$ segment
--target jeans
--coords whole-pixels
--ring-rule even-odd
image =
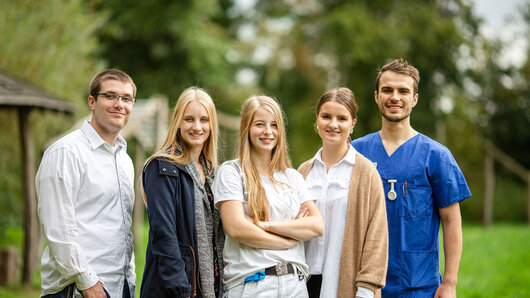
[[[266,276],[265,278],[258,281],[253,281],[238,285],[226,291],[223,296],[225,298],[246,298],[277,297],[304,298],[308,297],[305,279],[300,279],[298,274],[290,274],[278,276],[272,275]]]

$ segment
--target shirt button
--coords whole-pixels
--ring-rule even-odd
[[[176,173],[176,170],[173,170],[174,173]]]
[[[165,172],[166,170],[166,168],[161,169]]]

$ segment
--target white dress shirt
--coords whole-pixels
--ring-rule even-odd
[[[322,148],[318,151],[313,159],[314,163],[306,178],[309,189],[313,196],[317,199],[316,204],[324,218],[325,224],[325,231],[324,235],[305,242],[306,261],[309,267],[309,273],[312,275],[322,274],[322,284],[320,297],[336,297],[337,294],[341,252],[347,213],[349,187],[355,160],[356,151],[352,146],[348,146],[349,148],[347,153],[341,161],[331,166],[328,172],[321,156]],[[370,290],[360,286],[356,294],[358,297],[373,297],[374,293]]]
[[[126,276],[133,296],[136,282],[131,226],[134,197],[134,171],[132,161],[126,152],[126,141],[120,137],[113,148],[102,139],[86,120],[81,128],[63,137],[46,150],[36,176],[36,188],[38,199],[38,214],[44,236],[47,242],[41,261],[41,277],[42,295],[56,293],[75,281],[78,290],[90,288],[99,280],[112,297],[121,297]]]

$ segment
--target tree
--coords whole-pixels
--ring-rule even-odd
[[[453,91],[460,89],[466,72],[460,68],[461,49],[465,47],[474,49],[474,41],[478,35],[478,22],[471,12],[471,8],[462,1],[433,1],[408,0],[404,1],[308,1],[299,2],[260,1],[247,12],[248,18],[240,22],[240,28],[251,26],[255,32],[255,38],[248,40],[249,52],[241,56],[250,57],[247,61],[258,75],[258,84],[266,93],[275,95],[284,106],[289,120],[289,138],[294,165],[312,156],[320,143],[317,135],[310,132],[314,122],[314,111],[306,107],[314,107],[319,97],[326,89],[345,85],[353,90],[360,107],[359,117],[354,138],[380,128],[380,117],[373,102],[377,69],[391,59],[402,57],[419,68],[421,77],[420,90],[420,100],[412,119],[413,126],[427,135],[436,135],[437,122],[432,119],[442,119],[446,116],[438,106],[442,96],[454,96]],[[254,59],[257,54],[264,52],[263,48],[268,48],[264,59]]]
[[[138,86],[139,96],[149,96],[155,93],[162,93],[167,95],[172,106],[180,93],[189,86],[198,85],[207,89],[215,99],[225,100],[231,92],[233,71],[225,56],[232,44],[232,37],[225,27],[224,10],[230,5],[229,1],[202,0],[198,1],[171,1],[159,0],[138,2],[132,5],[129,1],[119,0],[110,1],[87,1],[89,6],[93,11],[108,14],[108,19],[98,32],[102,46],[101,55],[109,65],[121,68],[131,74]]]
[[[0,25],[3,41],[0,45],[0,69],[12,75],[36,84],[49,92],[74,103],[79,107],[86,107],[87,85],[91,77],[102,64],[93,56],[97,46],[93,33],[101,22],[102,18],[85,11],[82,1],[53,1],[49,2],[11,1],[0,2]],[[0,141],[0,151],[5,153],[0,156],[0,174],[3,178],[0,185],[0,244],[9,243],[7,231],[21,229],[21,188],[19,176],[21,176],[20,149],[16,116],[13,110],[1,110],[0,115],[0,127],[2,134]],[[70,123],[61,121],[55,115],[32,113],[30,119],[31,125],[39,131],[34,140],[36,148],[41,149],[46,141],[64,131]],[[31,277],[31,272],[25,276]],[[31,282],[26,277],[25,282]],[[24,256],[28,258],[38,256]]]

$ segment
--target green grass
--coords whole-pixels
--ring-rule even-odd
[[[142,232],[143,230],[142,241],[142,248],[140,249],[136,249],[134,250],[138,253],[135,254],[135,259],[137,282],[135,297],[140,297],[140,288],[145,262],[145,254],[147,247],[149,227],[149,224],[146,222],[143,227]]]
[[[463,254],[460,267],[457,291],[459,297],[530,297],[530,227],[524,225],[498,224],[486,229],[480,226],[465,226],[463,233]]]
[[[498,224],[486,229],[477,225],[466,225],[463,230],[464,236],[464,246],[462,260],[460,265],[459,278],[457,288],[458,297],[530,297],[530,227],[525,225],[503,224]],[[18,286],[0,287],[0,298],[16,298],[37,297],[40,293],[38,286],[38,275],[36,274],[34,286]],[[143,245],[136,257],[137,286],[136,297],[138,297],[145,260],[145,252],[148,234],[148,225],[145,225],[143,231]],[[443,252],[440,262],[443,273]]]

